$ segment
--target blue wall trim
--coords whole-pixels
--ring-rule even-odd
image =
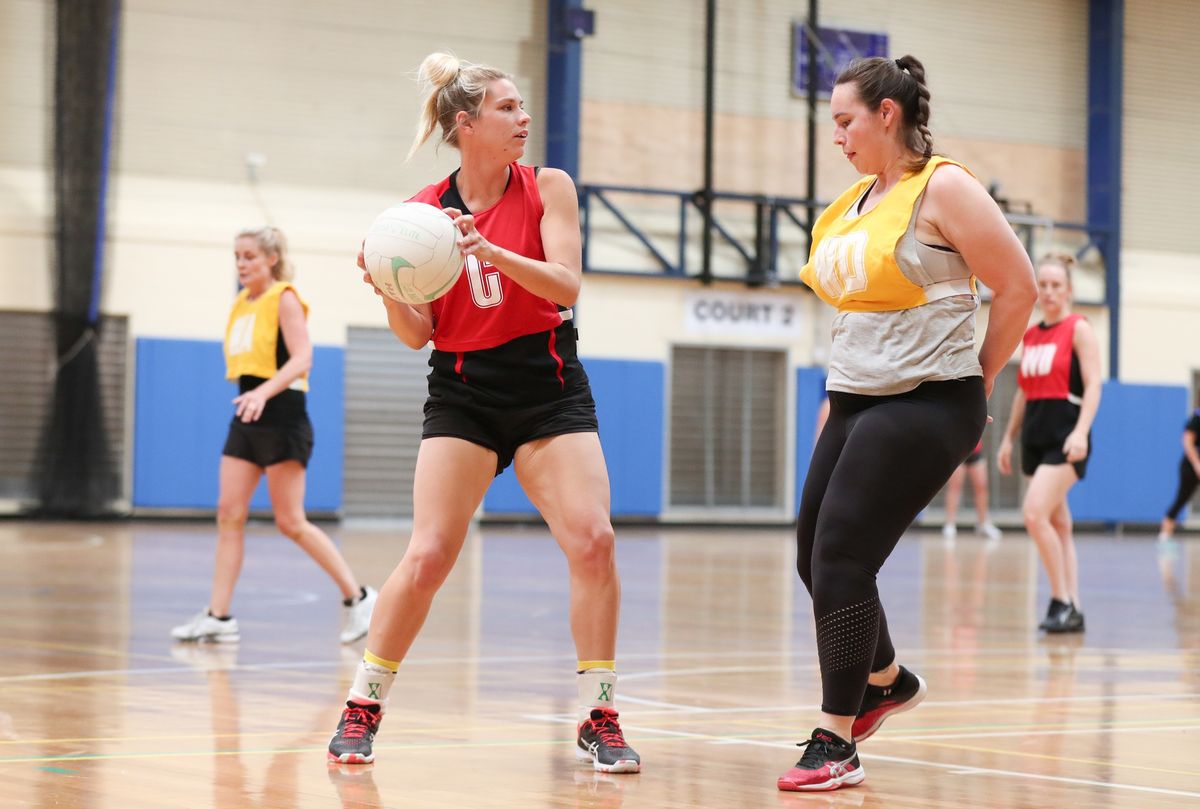
[[[663,511],[662,492],[664,477],[663,455],[665,379],[664,365],[660,362],[598,359],[584,359],[597,409],[601,441],[610,477],[613,515],[657,517]],[[492,485],[484,499],[484,510],[491,514],[531,514],[536,512],[519,485],[510,466]]]
[[[230,402],[237,394],[236,384],[224,380],[224,363],[221,342],[140,338],[136,342],[133,502],[134,507],[214,509],[217,501],[219,461],[232,411]],[[341,507],[344,431],[344,350],[339,347],[314,347],[314,367],[308,404],[317,442],[308,470],[305,504],[310,511],[334,512]],[[264,479],[251,504],[255,509],[270,509]]]

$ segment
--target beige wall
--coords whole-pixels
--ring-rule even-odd
[[[1122,210],[1122,291],[1121,358],[1123,376],[1132,380],[1191,385],[1191,372],[1200,368],[1200,247],[1195,239],[1194,177],[1200,174],[1200,161],[1194,140],[1200,128],[1200,92],[1191,77],[1191,66],[1195,61],[1194,44],[1200,36],[1200,13],[1192,0],[1126,0],[1124,155]]]
[[[581,334],[580,353],[586,357],[619,358],[668,361],[672,345],[709,345],[787,350],[792,365],[811,365],[815,346],[829,339],[827,309],[806,289],[796,286],[766,290],[758,289],[747,291],[742,283],[718,283],[706,288],[656,278],[630,279],[617,276],[593,275],[586,278],[585,293],[578,308],[578,322]],[[689,330],[686,325],[686,297],[701,291],[746,295],[794,304],[802,327],[799,336],[779,338],[716,332],[705,334]]]
[[[429,145],[405,164],[418,110],[418,87],[411,77],[423,56],[436,49],[450,49],[464,59],[493,64],[513,73],[530,109],[537,115],[545,106],[545,4],[537,0],[503,3],[469,0],[452,5],[370,0],[333,4],[278,0],[128,0],[123,5],[115,149],[109,206],[109,261],[102,303],[105,312],[129,315],[132,335],[219,338],[236,283],[230,248],[235,231],[271,220],[290,234],[302,293],[314,303],[312,333],[319,342],[341,344],[348,324],[378,322],[373,296],[359,281],[352,262],[362,234],[378,211],[446,174],[457,164],[454,150]],[[48,0],[4,0],[0,10],[0,244],[0,308],[44,310],[53,304],[48,262],[52,205],[47,150],[52,135],[51,104],[53,3]],[[249,183],[246,155],[263,155],[256,188]],[[541,163],[545,146],[531,141],[529,160]]]
[[[49,0],[6,0],[0,4],[0,123],[0,166],[39,167],[47,164],[49,147],[51,95],[53,76],[53,2]],[[7,195],[7,183],[0,179],[0,201]],[[1,227],[7,220],[0,220]]]
[[[1200,93],[1194,81],[1195,44],[1200,37],[1200,8],[1191,0],[1126,0],[1124,155],[1122,237],[1126,249],[1196,254],[1193,179],[1200,167],[1194,138],[1200,129]]]
[[[457,153],[428,147],[409,164],[403,162],[416,113],[417,90],[409,75],[424,54],[440,47],[512,70],[536,120],[545,109],[545,2],[466,0],[451,7],[404,0],[355,0],[340,4],[277,0],[126,0],[104,310],[130,316],[132,334],[218,338],[234,284],[229,240],[237,229],[271,218],[291,235],[302,293],[313,303],[313,335],[320,343],[343,343],[347,324],[380,323],[376,304],[351,267],[357,243],[375,212],[452,169]],[[939,148],[969,165],[984,182],[999,181],[1002,194],[1056,220],[1084,218],[1087,0],[1012,0],[999,15],[991,3],[914,0],[901,6],[880,0],[822,5],[822,25],[888,33],[893,54],[913,52],[927,63]],[[1190,239],[1188,179],[1199,167],[1188,137],[1200,127],[1192,84],[1171,79],[1171,72],[1192,61],[1190,43],[1200,37],[1200,19],[1189,0],[1127,0],[1123,320],[1122,366],[1129,379],[1184,382],[1198,362],[1195,305],[1200,297],[1200,253]],[[695,189],[701,178],[704,14],[693,0],[606,0],[596,4],[596,35],[584,41],[581,174],[584,181]],[[48,231],[52,207],[48,174],[53,4],[50,0],[6,0],[0,4],[0,241],[0,308],[45,309],[51,305]],[[801,196],[804,188],[805,101],[789,93],[791,26],[806,6],[782,0],[721,3],[718,50],[717,185],[721,189]],[[671,342],[681,340],[681,302],[692,283],[595,276],[588,279],[581,308],[586,353],[663,359]],[[619,267],[650,266],[642,249],[597,212],[594,263]],[[830,199],[855,177],[832,145],[824,107],[818,129],[818,194]],[[625,199],[673,258],[677,208]],[[792,279],[803,258],[800,233],[785,230],[784,277]],[[794,363],[805,364],[819,346],[818,338],[789,342]],[[247,180],[246,154],[264,154],[257,195]],[[740,272],[740,258],[725,248],[717,254],[718,273]],[[750,220],[730,208],[729,225],[748,236]],[[544,160],[544,138],[531,141],[530,162]],[[630,316],[649,325],[638,337],[624,327]],[[806,293],[787,290],[808,300],[814,323],[823,316]]]
[[[544,4],[536,0],[517,0],[498,3],[476,0],[447,4],[386,0],[322,3],[287,0],[131,0],[125,4],[121,68],[121,132],[117,163],[120,172],[242,183],[246,178],[245,154],[258,151],[268,158],[261,175],[267,182],[403,192],[428,180],[449,158],[434,162],[432,148],[406,167],[403,160],[412,138],[418,88],[410,76],[427,52],[450,48],[462,58],[496,65],[513,73],[532,110],[544,107]]]
[[[1127,249],[1122,252],[1122,290],[1121,355],[1122,377],[1131,381],[1178,384],[1191,387],[1193,370],[1200,370],[1200,255]]]
[[[892,54],[913,53],[924,61],[933,95],[932,127],[940,149],[969,164],[984,182],[999,181],[1006,197],[1037,202],[1040,211],[1055,218],[1080,219],[1083,151],[1086,141],[1086,1],[1046,3],[1034,0],[1007,3],[1003,16],[990,13],[986,5],[929,0],[898,5],[870,0],[852,4],[821,3],[822,26],[887,33]],[[597,35],[585,43],[581,174],[584,181],[601,183],[632,182],[663,188],[697,188],[702,180],[704,17],[690,0],[646,4],[637,0],[610,0],[597,9]],[[801,19],[807,6],[778,0],[721,4],[718,22],[716,93],[715,183],[720,190],[804,196],[807,104],[789,91],[793,22]],[[830,200],[856,177],[833,144],[826,103],[818,105],[818,197]]]
[[[49,160],[51,121],[49,114],[53,72],[50,47],[53,19],[53,4],[47,0],[8,0],[0,3],[0,308],[49,309],[52,294],[47,239],[51,186],[44,168]]]
[[[629,184],[676,190],[698,189],[703,179],[703,112],[646,107],[632,102],[584,101],[580,166],[581,182],[599,184]],[[1001,195],[1018,203],[1029,202],[1039,214],[1060,221],[1082,221],[1085,217],[1085,150],[1072,146],[938,135],[938,150],[966,164],[984,184],[998,183]],[[714,185],[717,190],[794,197],[805,196],[807,135],[804,121],[721,114],[715,116],[714,161]],[[818,198],[830,201],[859,176],[832,143],[832,131],[822,111],[817,131]],[[636,128],[611,125],[615,122],[637,121]],[[671,134],[650,137],[649,132]]]
[[[893,54],[913,53],[924,61],[934,90],[935,121],[947,135],[997,138],[1082,147],[1085,143],[1085,100],[1074,91],[1086,68],[1087,0],[1012,0],[998,16],[987,3],[915,0],[899,5],[883,0],[864,0],[854,3],[820,3],[821,26],[888,34]],[[702,6],[690,0],[606,0],[597,6],[596,34],[585,43],[584,97],[589,101],[632,102],[651,108],[700,109],[703,104],[704,16]],[[805,101],[789,93],[792,23],[803,18],[808,4],[776,0],[719,3],[716,92],[719,111],[751,117],[805,119]],[[1036,86],[1039,92],[1031,98],[1029,86]]]

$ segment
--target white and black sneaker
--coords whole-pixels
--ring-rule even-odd
[[[340,643],[349,644],[365,636],[368,631],[373,610],[377,600],[378,594],[374,588],[363,586],[361,595],[350,604],[345,604],[343,625],[340,635]]]
[[[175,627],[171,630],[171,635],[176,641],[195,642],[236,642],[240,640],[239,628],[236,618],[231,617],[221,618],[213,617],[207,608],[198,613],[186,623]]]

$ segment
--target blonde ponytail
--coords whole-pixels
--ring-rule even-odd
[[[441,142],[458,148],[457,113],[464,110],[471,117],[475,117],[484,100],[488,84],[493,80],[512,78],[507,74],[495,68],[462,61],[450,54],[441,52],[428,55],[418,68],[417,79],[422,87],[421,111],[416,127],[415,137],[408,153],[408,159],[430,138],[435,127],[440,125],[442,131]]]

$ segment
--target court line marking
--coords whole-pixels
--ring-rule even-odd
[[[981,753],[1030,758],[1052,761],[1065,762],[1122,769],[1127,769],[1164,774],[1181,775],[1194,778],[1200,774],[1195,771],[1187,771],[1133,764],[1126,764],[1113,761],[1079,758],[1022,751],[943,743],[935,741],[910,740],[906,743],[953,750],[965,750]],[[1195,729],[1196,725],[1189,728],[1173,728],[1177,730]],[[1108,731],[1101,727],[1097,733]]]
[[[889,741],[937,741],[958,739],[1089,734],[1136,732],[1151,733],[1168,731],[1187,731],[1200,729],[1200,717],[1188,717],[1176,719],[1096,722],[1084,719],[1073,723],[1026,723],[962,725],[943,728],[918,728],[913,732],[899,734],[889,733],[883,738]],[[739,726],[767,728],[772,733],[759,735],[776,735],[779,725],[758,720],[735,719]],[[555,715],[561,720],[565,715]],[[744,737],[752,734],[737,734]]]
[[[97,677],[157,675],[167,673],[203,672],[210,669],[182,661],[177,666],[165,667],[82,670],[0,676],[0,683],[51,681]],[[668,670],[659,669],[621,674],[621,680],[625,682],[666,677],[793,671],[817,671],[818,665],[813,663],[796,665],[703,667]],[[565,663],[569,659],[558,655],[526,655],[486,657],[440,657],[404,661],[404,668],[470,664],[488,665],[535,662]],[[352,661],[303,660],[223,666],[218,668],[228,671],[278,671],[316,669],[335,669],[355,665]],[[1035,663],[1002,667],[987,666],[988,672],[1006,672],[1052,671],[1062,667],[1052,664]],[[952,663],[940,664],[927,662],[921,666],[923,670],[967,670],[981,668],[975,663]],[[627,655],[624,660],[646,658],[658,660],[718,656],[699,653],[684,653],[677,655]],[[107,650],[96,650],[97,655],[139,657],[159,661],[174,659],[167,656]],[[1098,655],[1132,654],[1144,657],[1151,654],[1170,654],[1143,650],[1095,650]],[[1068,668],[1073,672],[1110,671],[1112,665],[1086,666],[1076,664]],[[1141,666],[1136,671],[1177,671],[1180,664],[1176,661],[1159,668]],[[46,647],[69,651],[90,652],[90,648],[51,644],[37,644]],[[808,652],[794,652],[787,655],[763,653],[752,656],[789,657],[812,654]],[[745,658],[753,655],[734,653],[727,656]],[[0,638],[0,645],[7,643],[8,639]],[[1181,650],[1175,655],[1192,654]],[[979,704],[994,704],[991,700]]]
[[[949,770],[951,774],[974,775],[982,774],[1022,778],[1111,789],[1195,798],[1200,798],[1200,792],[1094,780],[979,767],[950,765],[907,758],[869,754],[863,757],[869,760],[877,760],[903,764],[928,766]]]
[[[860,753],[860,757],[868,761],[881,761],[930,767],[950,771],[954,774],[985,774],[1071,784],[1195,798],[1200,798],[1200,792],[1189,791],[1068,777],[936,762],[870,753],[864,754]],[[788,742],[776,742],[732,736],[721,736],[626,725],[624,729],[638,732],[707,740],[714,743],[737,744],[787,749],[795,748],[796,744]],[[557,722],[574,722],[574,719],[564,719],[560,717],[545,717]],[[1113,766],[1113,762],[1102,762],[1107,766]],[[1005,753],[1009,751],[989,751]]]
[[[1137,700],[1159,701],[1200,700],[1200,693],[1156,694],[1096,695],[1064,697],[1024,697],[977,700],[926,700],[921,703],[922,709],[1001,705],[1038,705],[1107,702],[1125,702]],[[655,700],[648,700],[621,693],[618,698],[623,702],[650,705],[664,708],[666,713],[708,714],[771,713],[798,711],[819,711],[819,704],[798,705],[725,707],[717,708],[681,704]],[[646,710],[643,714],[655,712]]]
[[[1058,664],[1051,661],[1036,661],[1024,664],[996,665],[982,666],[974,662],[940,663],[923,662],[919,667],[921,671],[960,671],[981,670],[990,673],[1019,673],[1064,671],[1074,673],[1098,672],[1105,673],[1113,671],[1112,663],[1083,664],[1077,661],[1067,665]],[[626,682],[664,677],[673,677],[757,673],[800,672],[816,672],[819,668],[817,663],[805,664],[783,664],[771,666],[744,665],[740,666],[715,666],[643,671],[621,674],[621,680]],[[1184,661],[1174,660],[1164,660],[1162,666],[1144,665],[1122,668],[1121,673],[1170,673],[1177,674]],[[1145,659],[1148,655],[1130,651],[1130,655]]]
[[[1086,725],[1081,727],[1087,720],[1071,725],[1061,723],[1016,725],[978,725],[979,731],[943,733],[938,729],[919,729],[917,734],[887,735],[880,740],[903,742],[935,741],[959,739],[1028,736],[1043,736],[1132,732],[1151,732],[1200,730],[1200,724],[1196,724],[1198,717],[1190,717],[1183,719],[1151,720],[1123,723],[1119,721]],[[756,736],[774,736],[779,734],[778,726],[758,721],[741,720],[741,726],[761,727],[771,732],[752,734],[732,734],[736,738],[752,738]],[[559,723],[573,721],[569,714],[525,714],[526,718]],[[969,730],[971,726],[961,726],[946,729],[956,731]],[[1013,730],[989,731],[988,727],[1005,727]]]
[[[907,733],[890,732],[883,737],[889,741],[912,741],[1021,736],[1042,736],[1128,732],[1152,732],[1200,729],[1200,717],[1156,720],[1100,721],[1084,719],[1074,722],[1037,723],[983,724],[917,728]],[[776,729],[778,725],[754,720],[734,720],[740,725]]]
[[[50,762],[105,761],[168,758],[222,757],[243,755],[252,756],[290,754],[307,754],[320,755],[322,761],[326,761],[327,743],[323,742],[320,747],[300,747],[226,750],[168,751],[117,753],[75,753],[46,756],[0,757],[0,765]],[[374,744],[374,751],[400,751],[415,752],[472,748],[569,746],[573,749],[577,742],[573,739],[547,739],[484,741],[460,741],[434,742],[419,744]],[[668,739],[641,738],[640,742],[664,741]],[[521,727],[531,727],[525,722]]]
[[[1172,789],[997,769],[930,761],[870,753],[862,755],[864,759],[923,766],[946,770],[954,774],[986,774],[1149,793],[1200,798],[1200,793]],[[0,758],[0,764],[104,760],[120,760],[183,757],[199,757],[317,753],[325,748],[303,747],[259,750],[213,750],[178,752],[159,751],[151,753],[78,754],[53,756]],[[740,744],[790,750],[795,744],[726,735],[705,734],[639,726],[626,726],[631,730],[652,735],[659,738],[641,738],[642,742],[678,738],[700,739],[716,744]],[[509,739],[499,742],[452,742],[415,745],[379,745],[378,750],[425,750],[491,747],[513,745],[524,747],[574,744],[565,740],[535,740],[515,742]],[[527,717],[561,724],[574,724],[575,718],[551,715]],[[959,749],[957,745],[931,745]],[[1051,756],[1034,756],[1057,760]],[[1102,762],[1111,767],[1113,762]]]
[[[1195,722],[1195,718],[1173,722],[1166,721],[1160,724],[1149,724],[1142,722],[1131,725],[1103,724],[1085,728],[1075,728],[1065,727],[1057,729],[1049,728],[1039,729],[1035,728],[1025,731],[984,731],[964,733],[941,733],[916,735],[908,734],[883,737],[890,741],[918,742],[929,740],[945,740],[1031,736],[1073,735],[1080,734],[1119,733],[1175,731],[1189,731],[1200,730],[1200,724],[1184,724],[1184,722]]]
[[[7,745],[32,745],[96,743],[104,742],[113,743],[179,741],[201,740],[258,739],[282,736],[295,737],[317,736],[327,740],[331,732],[328,726],[305,729],[294,728],[265,731],[196,732],[192,733],[87,737],[39,738],[22,738],[0,739],[0,747]],[[405,723],[404,732],[410,735],[454,734],[463,732],[463,725],[459,723],[424,725]],[[528,728],[530,723],[522,717],[522,721],[511,719],[500,721],[481,720],[475,724],[479,729],[491,732]],[[330,716],[336,718],[337,706],[333,706]]]
[[[1196,718],[1163,721],[1156,723],[1132,723],[1128,726],[1117,723],[1108,723],[1081,728],[1064,725],[1013,725],[1004,727],[1024,728],[1016,730],[942,734],[936,731],[899,735],[890,734],[880,737],[880,741],[899,742],[1018,736],[1090,734],[1105,732],[1151,732],[1177,730],[1200,730],[1200,724],[1182,724],[1196,722]],[[284,736],[328,735],[328,729],[323,727],[306,730],[293,728],[253,732],[200,732],[185,734],[169,734],[122,736],[0,739],[0,748],[7,745],[33,745],[78,743],[209,740],[266,738]],[[408,724],[406,733],[422,735],[461,732],[462,726],[457,724],[425,726]],[[525,714],[521,718],[560,723],[574,721],[571,714]],[[776,726],[743,722],[770,729],[770,734],[737,734],[735,738],[716,743],[739,743],[741,738],[750,738],[756,735],[776,736],[780,732]],[[527,723],[503,722],[497,721],[480,725],[492,731],[526,727]],[[627,697],[622,696],[622,701],[630,701]]]

